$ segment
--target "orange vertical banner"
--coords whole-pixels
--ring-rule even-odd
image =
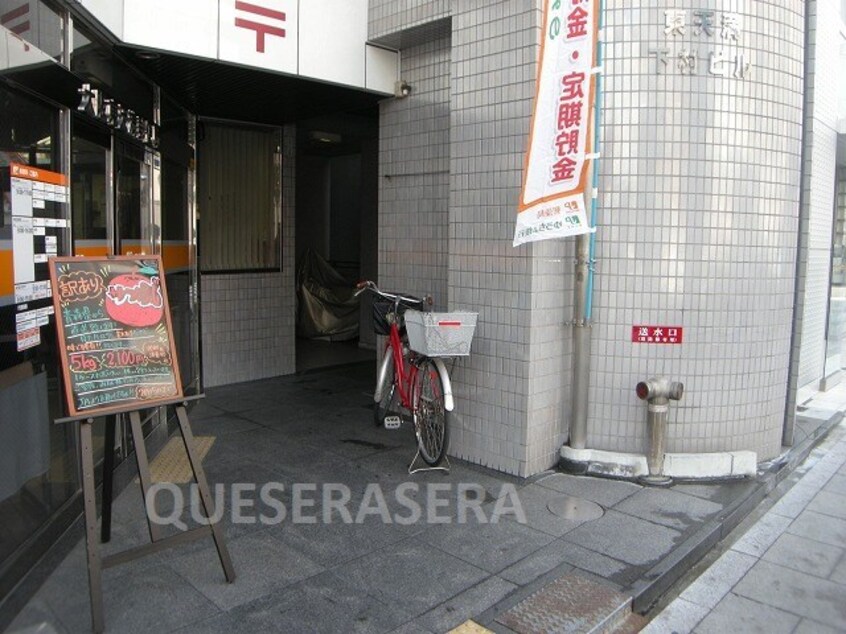
[[[523,180],[513,246],[529,242],[591,232],[586,216],[584,198],[587,176],[587,165],[591,131],[591,110],[594,100],[593,68],[595,63],[599,16],[599,0],[545,0],[542,39],[529,141],[524,163]]]

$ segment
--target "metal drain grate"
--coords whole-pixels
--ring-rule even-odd
[[[496,618],[497,622],[520,634],[553,634],[598,632],[624,618],[630,611],[630,598],[609,587],[574,574],[562,577],[539,590]]]

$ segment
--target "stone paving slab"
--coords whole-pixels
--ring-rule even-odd
[[[614,510],[609,510],[603,517],[574,529],[566,535],[565,540],[576,544],[593,551],[636,566],[648,566],[656,562],[671,551],[675,545],[681,542],[682,535],[679,531],[635,517],[629,516]]]
[[[683,591],[679,599],[712,610],[731,590],[738,581],[743,578],[757,561],[755,557],[731,550],[724,554],[698,578]]]
[[[846,552],[843,548],[795,535],[788,532],[780,536],[777,540],[763,555],[763,560],[801,572],[827,579],[833,572],[836,565]]]
[[[799,617],[769,605],[754,601],[729,593],[695,628],[696,634],[725,634],[729,632],[741,632],[745,634],[790,634],[799,623]]]
[[[724,506],[705,499],[676,491],[672,488],[663,490],[650,488],[646,488],[628,497],[614,506],[615,510],[681,531],[700,525],[723,510]]]
[[[784,496],[753,523],[738,540],[644,628],[644,634],[679,634],[735,631],[744,632],[773,632],[820,633],[846,631],[846,524],[836,513],[826,512],[837,500],[828,488],[843,466],[846,444],[846,423],[840,423],[806,463],[789,478],[795,485],[786,494],[781,485],[773,491]]]
[[[591,477],[584,477],[557,473],[549,475],[537,480],[538,485],[571,495],[593,501],[607,508],[612,507],[629,497],[642,490],[642,486],[631,482]]]
[[[831,581],[823,579],[761,560],[750,571],[737,585],[734,592],[739,595],[776,608],[783,608],[795,614],[814,619],[833,627],[842,627],[846,621],[846,587]]]

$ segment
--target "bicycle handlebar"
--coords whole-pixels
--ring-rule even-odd
[[[422,301],[430,305],[433,303],[432,296],[427,296],[422,299],[414,297],[409,297],[385,292],[379,289],[373,281],[365,280],[359,282],[356,286],[357,290],[355,294],[357,296],[367,290],[369,290],[384,298],[394,301],[406,301],[410,303],[416,303]]]

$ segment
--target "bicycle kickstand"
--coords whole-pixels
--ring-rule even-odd
[[[451,467],[448,456],[444,456],[444,461],[447,465],[429,466],[422,466],[413,468],[420,455],[419,447],[417,452],[408,467],[408,474],[411,475],[421,472],[442,471],[446,473],[450,473]]]

